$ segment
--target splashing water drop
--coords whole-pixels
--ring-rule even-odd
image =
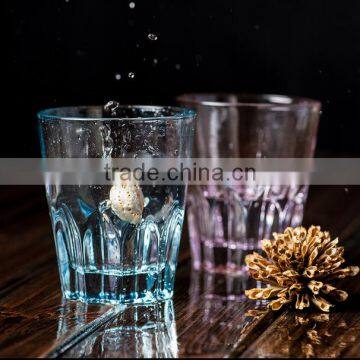
[[[153,33],[149,33],[148,35],[148,39],[152,41],[156,41],[158,39],[157,35]]]
[[[128,76],[130,79],[134,79],[135,77],[135,73],[134,72],[130,72],[129,71]]]
[[[116,117],[117,115],[117,110],[119,109],[120,105],[118,102],[114,101],[109,101],[106,105],[105,103],[104,109],[105,113],[109,113],[111,115],[109,116]]]
[[[136,8],[135,7],[135,2],[130,2],[129,4],[129,8],[132,9]]]

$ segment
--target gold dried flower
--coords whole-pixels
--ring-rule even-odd
[[[308,308],[312,304],[324,312],[328,312],[332,306],[330,300],[345,301],[348,295],[345,291],[338,289],[331,283],[335,280],[344,278],[348,276],[355,276],[359,271],[359,266],[349,266],[344,268],[340,267],[345,261],[343,257],[344,248],[338,246],[338,239],[331,240],[329,232],[321,231],[320,226],[311,226],[307,231],[304,227],[288,228],[282,233],[273,233],[274,240],[262,240],[262,248],[267,258],[255,252],[246,256],[245,261],[249,269],[250,275],[256,280],[266,283],[268,288],[256,288],[245,291],[245,295],[251,299],[259,300],[274,299],[267,305],[273,310],[278,310],[284,305],[295,301],[295,308],[301,310]]]

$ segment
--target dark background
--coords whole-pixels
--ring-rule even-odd
[[[257,92],[288,94],[311,97],[322,101],[323,107],[318,146],[318,155],[335,154],[339,156],[358,155],[360,151],[359,139],[360,61],[360,1],[300,0],[208,0],[170,1],[134,0],[135,9],[129,7],[130,0],[34,0],[30,1],[2,0],[3,14],[8,31],[9,46],[3,44],[2,55],[6,61],[2,78],[3,97],[0,156],[39,156],[35,113],[40,109],[54,106],[99,103],[114,99],[129,103],[171,103],[176,95],[184,92],[205,91]],[[148,33],[155,33],[159,39],[153,41],[148,39]],[[129,72],[135,72],[135,79],[128,78]],[[120,74],[121,80],[116,80],[116,74]]]

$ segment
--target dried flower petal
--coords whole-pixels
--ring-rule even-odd
[[[323,284],[322,289],[321,287],[321,291],[325,294],[329,294],[332,291],[337,289],[333,286],[328,284]]]
[[[299,277],[298,271],[297,273],[295,270],[291,269],[284,271],[283,274],[284,275],[291,278],[295,277]]]
[[[249,297],[250,299],[261,300],[276,296],[282,289],[283,288],[275,288],[270,287],[263,289],[259,288],[255,288],[248,290],[245,291],[245,295]]]
[[[311,266],[314,262],[314,261],[318,255],[319,250],[318,247],[315,247],[312,251],[309,257],[308,264],[308,266]]]
[[[342,279],[348,276],[354,276],[358,274],[359,272],[359,267],[357,266],[348,266],[350,267],[339,269],[337,269],[327,276],[327,279]]]
[[[310,267],[306,268],[303,274],[305,276],[311,279],[311,278],[315,278],[314,277],[319,275],[319,272],[317,267],[315,266],[308,266]]]
[[[322,289],[323,284],[324,283],[320,282],[312,280],[312,281],[309,282],[308,287],[312,292],[312,293],[317,295],[318,294],[319,294],[321,287]]]
[[[350,267],[350,272],[349,276],[354,276],[358,274],[359,272],[359,267],[357,266],[350,266],[349,269]]]
[[[330,295],[336,300],[336,301],[341,302],[345,301],[348,297],[348,293],[342,290],[336,290],[338,289],[331,291]]]
[[[315,305],[321,310],[325,312],[329,312],[330,309],[332,305],[327,301],[323,298],[319,296],[314,295],[311,299],[314,304]]]
[[[310,302],[308,294],[298,294],[297,296],[297,300],[295,306],[296,309],[303,310],[304,308],[308,308],[310,306]]]
[[[273,301],[268,304],[269,308],[271,308],[271,310],[275,311],[279,310],[282,306],[290,302],[286,299],[280,298]]]
[[[328,300],[343,301],[349,296],[346,292],[338,289],[332,285],[330,281],[357,275],[360,267],[355,266],[341,267],[344,262],[344,247],[338,247],[339,239],[332,240],[328,231],[321,231],[320,226],[311,226],[307,231],[304,227],[286,228],[284,233],[273,233],[274,240],[262,240],[262,248],[267,256],[254,253],[247,256],[245,260],[248,266],[250,275],[255,279],[270,285],[264,289],[252,289],[245,292],[248,297],[255,300],[276,298],[267,305],[273,310],[278,310],[290,302],[295,302],[295,308],[300,310],[310,307],[311,303],[324,312],[328,312],[332,305]]]

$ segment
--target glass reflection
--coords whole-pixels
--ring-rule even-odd
[[[242,301],[247,299],[244,294],[245,290],[257,287],[263,287],[264,285],[245,274],[240,276],[235,276],[219,274],[215,273],[203,272],[192,270],[191,279],[191,283],[189,291],[191,301],[197,301],[199,296],[201,296],[207,299],[227,300],[231,301],[238,300]]]
[[[233,276],[192,270],[189,292],[189,302],[186,307],[186,317],[188,320],[186,324],[187,331],[181,331],[181,343],[186,345],[186,349],[181,350],[188,356],[196,356],[200,354],[203,356],[214,356],[214,354],[230,353],[239,341],[239,335],[246,325],[251,319],[245,314],[250,307],[254,307],[255,302],[244,297],[244,290],[260,285],[254,280],[246,276]]]
[[[178,348],[176,328],[174,309],[172,300],[149,305],[142,305],[120,306],[118,314],[114,318],[99,329],[81,341],[63,355],[66,357],[93,357],[116,358],[132,358],[136,357],[145,358],[172,358],[178,356]]]
[[[345,320],[340,312],[332,314],[326,313],[311,312],[307,313],[303,312],[289,312],[286,316],[282,316],[276,323],[275,327],[271,334],[265,341],[259,342],[258,346],[252,351],[251,355],[255,357],[291,357],[310,358],[314,357],[319,358],[337,358],[343,354],[345,349],[348,348],[357,341],[358,334],[358,330],[349,324],[349,321]]]
[[[58,319],[57,339],[65,336],[71,332],[75,332],[81,329],[88,323],[92,320],[89,310],[89,305],[81,302],[69,301],[65,299],[62,299],[62,303],[59,309],[60,313],[59,320]]]

